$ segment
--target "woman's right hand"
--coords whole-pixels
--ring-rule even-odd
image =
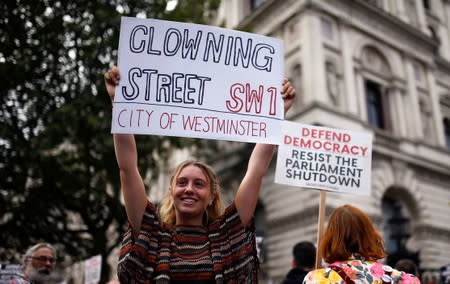
[[[104,79],[106,88],[109,96],[110,96],[111,102],[114,102],[115,89],[118,84],[119,84],[120,78],[120,74],[118,66],[114,66],[104,74]]]

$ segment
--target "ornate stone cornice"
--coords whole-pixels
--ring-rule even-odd
[[[400,46],[415,47],[408,52],[419,55],[422,53],[429,55],[433,55],[439,44],[430,36],[426,34],[419,29],[403,21],[394,15],[391,14],[378,7],[363,0],[352,0],[324,1],[310,0],[310,7],[333,15],[337,18],[339,22],[368,34],[380,41],[385,43],[395,48],[402,49]]]
[[[403,21],[397,17],[372,4],[364,0],[349,0],[329,1],[307,0],[301,1],[295,0],[282,1],[266,0],[259,8],[252,12],[243,19],[236,28],[242,30],[252,30],[264,23],[265,34],[269,34],[273,31],[279,29],[281,25],[293,17],[306,12],[310,11],[328,14],[333,16],[339,23],[344,24],[360,31],[365,34],[396,49],[404,50],[407,54],[421,59],[428,63],[435,54],[435,50],[439,47],[439,43],[419,29]],[[270,27],[266,27],[269,23]]]
[[[358,125],[374,133],[374,137],[373,152],[398,159],[420,167],[432,169],[440,173],[446,173],[450,172],[450,166],[446,157],[449,157],[448,151],[444,148],[427,144],[419,140],[413,140],[402,137],[399,137],[388,131],[372,128],[368,123],[353,115],[343,113],[331,108],[331,106],[318,102],[313,102],[304,106],[300,112],[290,118],[294,121],[304,121],[303,118],[315,112],[319,113],[321,112],[331,114],[346,120],[350,124]],[[324,124],[321,120],[309,121],[310,124],[318,123],[329,128],[330,125]],[[428,156],[418,153],[432,153],[432,156]],[[431,158],[438,156],[442,158],[437,160]]]
[[[397,159],[403,161],[422,169],[432,170],[443,175],[448,176],[450,168],[446,165],[433,160],[426,159],[425,157],[421,157],[417,155],[403,151],[397,146],[388,142],[391,139],[387,136],[382,136],[378,135],[375,139],[373,147],[373,152],[380,155],[385,157]],[[410,143],[412,147],[420,147],[420,144]],[[382,144],[380,140],[384,138],[384,142]],[[444,152],[442,157],[448,156]],[[440,149],[436,149],[438,154]],[[426,146],[424,147],[431,148]]]
[[[414,228],[415,234],[417,233],[420,234],[433,235],[434,237],[438,236],[442,236],[442,238],[449,238],[450,232],[448,229],[444,228],[438,228],[434,226],[432,226],[428,224],[422,224],[420,225],[419,225]]]

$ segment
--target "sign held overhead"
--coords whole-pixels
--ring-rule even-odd
[[[121,74],[120,84],[116,89],[112,125],[112,133],[130,133],[202,138],[245,142],[276,143],[280,134],[280,124],[284,117],[283,102],[280,92],[284,73],[284,60],[283,41],[274,38],[210,26],[149,19],[123,17],[121,24],[118,64]]]

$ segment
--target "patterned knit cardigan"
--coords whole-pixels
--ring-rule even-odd
[[[157,216],[155,207],[152,203],[148,202],[143,218],[140,233],[135,241],[130,226],[124,236],[120,252],[118,268],[118,275],[121,283],[145,283],[166,284],[170,283],[170,257],[171,243],[176,242],[173,238],[173,230],[164,225]],[[258,283],[257,277],[259,264],[256,253],[255,232],[254,220],[245,228],[243,227],[234,203],[226,209],[224,214],[212,223],[207,229],[215,281],[217,284],[252,283]]]

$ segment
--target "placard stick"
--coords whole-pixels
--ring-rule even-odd
[[[324,223],[325,211],[326,205],[325,200],[326,202],[326,191],[322,190],[320,190],[320,196],[319,211],[318,222],[317,239],[317,243],[316,248],[317,246],[316,252],[317,250],[316,257],[315,268],[317,269],[321,267],[321,262],[322,256],[319,251],[318,249],[320,241],[322,236]]]

